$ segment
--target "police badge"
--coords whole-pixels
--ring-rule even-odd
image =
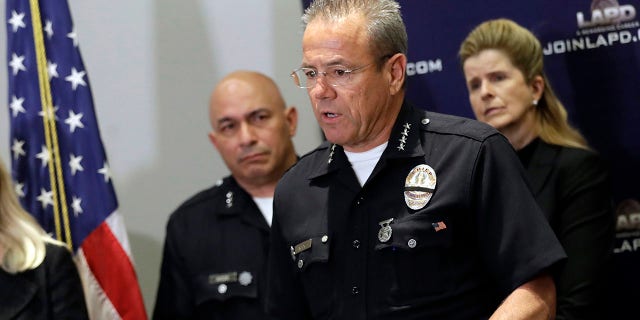
[[[436,185],[436,175],[434,170],[429,166],[425,164],[421,164],[412,169],[407,176],[405,182],[404,195],[405,201],[408,207],[414,210],[418,210],[424,208],[431,198],[434,192]]]

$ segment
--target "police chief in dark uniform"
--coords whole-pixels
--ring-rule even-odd
[[[266,288],[266,260],[268,252],[273,192],[278,179],[297,159],[291,138],[295,133],[297,122],[297,113],[294,107],[287,108],[275,83],[263,74],[247,71],[237,71],[228,75],[217,85],[212,94],[210,104],[210,118],[213,130],[208,135],[232,173],[214,186],[195,195],[185,202],[171,215],[167,226],[160,281],[152,319],[270,319],[264,312],[264,295]]]
[[[422,111],[404,102],[407,38],[397,3],[390,0],[363,1],[359,0],[318,1],[311,4],[304,15],[303,64],[292,75],[297,85],[307,89],[315,115],[328,141],[304,157],[286,173],[276,188],[269,265],[267,309],[277,319],[546,319],[555,315],[555,289],[551,274],[566,256],[525,182],[523,169],[509,142],[493,128],[473,120]]]

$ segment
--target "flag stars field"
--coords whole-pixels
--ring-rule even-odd
[[[82,116],[83,118],[83,113],[80,113],[76,114],[73,110],[69,110],[69,116],[66,120],[65,118],[65,123],[69,125],[70,129],[71,134],[72,133],[74,132],[76,128],[84,128],[84,124],[81,121]]]
[[[17,13],[16,11],[12,11],[12,16],[8,21],[8,23],[12,25],[12,29],[14,33],[17,32],[19,28],[26,28],[26,26],[23,20],[25,15],[24,13]]]
[[[21,156],[26,156],[26,152],[25,152],[23,147],[24,147],[25,142],[24,140],[20,140],[14,139],[14,141],[11,148],[13,153],[14,159],[15,160],[16,160]]]
[[[87,72],[83,71],[78,72],[75,67],[72,67],[71,73],[69,76],[65,77],[65,80],[71,83],[73,91],[74,90],[76,90],[78,85],[85,86],[86,86],[86,82],[83,79],[86,73]]]
[[[58,78],[59,76],[57,70],[58,65],[57,64],[50,61],[48,61],[47,69],[48,71],[49,80],[51,80],[53,77]]]
[[[48,38],[51,39],[54,33],[53,30],[52,26],[52,22],[49,20],[47,20],[43,29],[47,35]]]
[[[73,27],[72,32],[68,33],[67,36],[69,38],[73,40],[73,43],[74,47],[78,47],[78,39],[77,34],[75,30],[75,27]]]
[[[75,196],[73,196],[72,205],[71,205],[74,212],[74,216],[77,217],[78,217],[79,214],[83,213],[83,210],[81,206],[81,202],[82,202],[81,198],[79,198]]]
[[[80,162],[82,161],[83,157],[81,156],[77,156],[77,158],[74,154],[70,154],[69,166],[73,175],[75,176],[76,172],[79,171],[84,171],[84,169],[81,164]]]
[[[26,111],[23,106],[24,98],[18,98],[14,95],[13,94],[12,99],[12,100],[9,107],[12,111],[13,118],[17,117],[18,113],[26,113]]]
[[[12,69],[12,72],[14,76],[18,74],[18,72],[27,70],[23,63],[23,62],[25,58],[23,54],[23,56],[19,56],[14,53],[12,53],[12,58],[10,62],[9,61],[9,65]]]
[[[51,154],[45,145],[42,145],[42,147],[41,152],[36,155],[36,158],[40,159],[42,162],[42,166],[43,168],[47,166],[51,160]]]
[[[54,204],[53,199],[53,192],[51,191],[47,191],[43,188],[41,188],[41,190],[40,194],[37,198],[37,199],[42,205],[43,209],[47,209],[48,205],[52,205]]]
[[[24,188],[24,183],[15,183],[14,190],[18,197],[23,198],[25,197]]]
[[[102,168],[97,171],[99,173],[103,175],[105,183],[107,183],[111,180],[112,176],[111,171],[108,164],[105,161],[104,164]]]
[[[57,118],[56,114],[59,108],[58,106],[54,106],[53,108],[47,108],[47,111],[40,111],[39,110],[38,115],[47,119],[53,119],[57,121],[58,120],[58,116]]]

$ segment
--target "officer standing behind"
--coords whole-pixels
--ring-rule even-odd
[[[550,274],[566,256],[525,182],[523,169],[509,142],[492,127],[473,120],[418,110],[404,101],[406,68],[407,36],[397,2],[390,0],[315,0],[303,15],[302,67],[291,73],[297,86],[307,89],[315,115],[328,141],[300,159],[280,180],[274,196],[274,223],[272,228],[267,301],[268,312],[278,319],[549,319],[555,315],[555,287]]]
[[[292,107],[287,108],[276,84],[264,74],[247,71],[237,71],[226,76],[214,89],[210,102],[210,117],[212,128],[209,137],[230,170],[231,175],[218,182],[214,186],[195,195],[182,204],[171,216],[167,225],[160,282],[154,311],[152,319],[269,319],[264,313],[263,300],[266,283],[266,262],[274,188],[282,175],[297,159],[292,141],[297,126],[297,110]]]

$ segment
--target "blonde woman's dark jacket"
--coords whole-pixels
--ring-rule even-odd
[[[70,252],[65,247],[52,244],[46,244],[46,256],[41,265],[34,269],[11,275],[0,268],[0,319],[6,320],[13,319],[35,320],[46,319],[54,320],[61,319],[67,320],[88,319],[87,311],[81,282]]]
[[[549,144],[538,138],[524,148],[517,152],[525,168],[534,195],[568,256],[568,260],[556,280],[557,298],[557,320],[582,319],[606,319],[604,293],[612,255],[614,232],[614,221],[608,171],[601,158],[594,152],[582,149],[565,147]]]

